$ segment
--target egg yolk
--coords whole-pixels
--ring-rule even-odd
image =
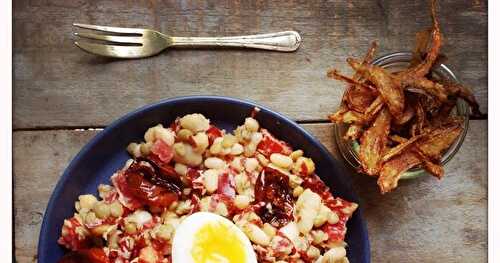
[[[244,263],[246,258],[245,249],[238,236],[226,225],[219,222],[210,222],[200,228],[195,235],[195,240],[191,252],[192,257],[195,263]]]

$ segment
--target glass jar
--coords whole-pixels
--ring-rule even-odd
[[[348,127],[346,124],[334,124],[334,136],[340,152],[346,161],[355,169],[359,169],[361,165],[358,154],[359,150],[359,141],[345,140],[343,137]],[[463,128],[462,132],[457,139],[451,146],[443,156],[441,162],[443,166],[449,162],[458,151],[464,140],[468,129],[469,121],[470,109],[468,105],[463,99],[459,98],[456,105],[451,114],[463,117]],[[395,53],[391,53],[376,59],[371,63],[387,69],[392,72],[400,71],[408,67],[412,58],[412,52],[397,52]],[[433,66],[432,73],[432,77],[435,79],[446,79],[458,82],[458,80],[453,72],[444,64]],[[412,179],[427,174],[425,170],[420,167],[416,167],[409,170],[402,175],[400,179]]]

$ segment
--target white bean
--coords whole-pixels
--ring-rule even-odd
[[[134,157],[140,157],[141,155],[140,144],[134,143],[130,143],[127,148],[128,153]]]
[[[175,170],[177,174],[184,176],[187,174],[188,168],[187,166],[181,163],[175,163],[174,167],[174,171]]]
[[[94,196],[90,194],[85,194],[87,195],[80,195],[79,198],[80,208],[85,210],[88,211],[92,209],[93,207],[97,202],[97,198]]]
[[[254,132],[251,137],[251,143],[257,145],[258,145],[263,138],[263,137],[262,133],[258,132]]]
[[[140,146],[140,150],[142,155],[145,156],[149,155],[149,154],[151,151],[152,145],[153,147],[153,142],[149,142],[145,143],[141,143]]]
[[[218,186],[218,179],[219,173],[217,170],[213,169],[208,169],[210,170],[206,170],[203,174],[203,181],[205,188],[206,189],[208,193],[212,193],[216,191]]]
[[[93,210],[96,216],[100,219],[106,219],[110,214],[111,213],[110,206],[105,203],[101,201],[102,202],[97,202],[94,206],[92,210]]]
[[[155,139],[160,139],[168,145],[171,146],[174,144],[175,138],[175,133],[170,129],[164,128],[161,124],[156,128],[155,133]]]
[[[223,202],[219,202],[216,207],[214,212],[219,215],[226,217],[228,214],[228,210],[226,206]]]
[[[310,246],[307,251],[306,253],[308,257],[308,258],[313,259],[315,259],[319,257],[320,255],[320,250],[317,248],[313,246]]]
[[[293,191],[293,196],[296,197],[300,196],[303,192],[304,191],[303,187],[299,186],[298,186],[294,188]]]
[[[233,146],[237,141],[237,139],[234,135],[230,134],[226,134],[223,136],[222,145],[225,148],[229,148]]]
[[[251,200],[250,197],[249,197],[245,195],[237,195],[234,200],[234,203],[236,207],[240,209],[244,209],[244,208],[248,207]]]
[[[230,166],[230,167],[238,171],[239,172],[243,171],[244,169],[243,165],[242,164],[242,157],[236,157],[231,161]]]
[[[246,158],[244,161],[244,166],[246,171],[250,173],[256,170],[259,163],[257,159],[255,158]]]
[[[229,154],[234,155],[239,155],[243,153],[244,152],[244,148],[241,144],[237,143],[236,143],[232,146],[231,151],[231,153]]]
[[[318,245],[327,240],[329,239],[328,234],[321,230],[312,230],[311,233],[312,239],[312,243],[316,245]]]
[[[268,223],[265,223],[262,228],[263,230],[268,236],[273,237],[276,235],[277,229],[275,227]]]
[[[139,255],[139,260],[140,262],[149,263],[154,263],[159,261],[157,253],[151,246],[148,246],[141,249]]]
[[[153,143],[158,139],[159,139],[163,140],[166,144],[171,145],[173,144],[175,139],[175,135],[173,131],[169,129],[164,128],[162,124],[159,124],[155,126],[150,128],[146,131],[146,132],[144,136],[145,142],[149,142]]]
[[[174,161],[177,162],[193,167],[200,165],[202,163],[203,159],[201,154],[194,151],[191,145],[183,143],[175,143],[174,146]]]
[[[251,241],[257,244],[263,246],[268,246],[271,240],[269,236],[262,230],[256,225],[251,223],[247,223],[242,226],[242,230],[248,237]]]
[[[221,153],[223,148],[222,145],[222,137],[217,137],[213,142],[209,150],[212,155],[216,155]]]
[[[180,124],[182,128],[185,128],[190,130],[195,133],[201,131],[205,131],[209,129],[209,120],[205,118],[202,114],[196,113],[192,114],[190,114],[186,115],[179,120]]]
[[[343,259],[346,255],[346,251],[345,248],[341,247],[336,247],[338,248],[332,248],[326,252],[323,256],[322,263],[334,263],[338,261]]]
[[[328,215],[328,220],[327,218],[328,223],[332,224],[336,224],[339,220],[339,216],[334,212],[330,210],[330,213]]]
[[[248,117],[247,119],[246,117],[244,124],[246,129],[252,132],[254,132],[258,131],[259,127],[259,123],[254,118]]]
[[[306,189],[299,197],[296,203],[295,210],[298,220],[297,225],[300,232],[305,235],[312,229],[314,224],[314,220],[319,211],[321,204],[321,197],[317,194],[313,192],[309,189]]]
[[[207,134],[203,132],[199,132],[201,133],[197,133],[194,137],[193,135],[193,139],[196,145],[195,151],[198,153],[203,153],[207,148],[209,144],[209,142]]]
[[[257,158],[260,164],[265,167],[266,166],[269,164],[269,161],[263,154],[259,153],[257,154]]]
[[[314,220],[314,227],[318,227],[322,226],[325,222],[327,222],[330,215],[332,213],[330,209],[324,205],[322,204],[320,207],[320,209]]]
[[[250,157],[254,155],[256,151],[257,147],[257,145],[258,144],[250,143],[246,145],[244,150],[244,154],[246,157]]]
[[[119,201],[114,201],[110,206],[110,212],[112,216],[117,218],[122,216],[124,212],[124,210],[122,206]]]
[[[177,138],[181,141],[187,141],[189,140],[192,135],[193,137],[193,132],[190,130],[186,129],[182,129],[177,132]]]
[[[288,156],[277,153],[273,153],[272,155],[271,153],[270,159],[272,163],[282,168],[286,169],[290,169],[293,163],[293,160]]]
[[[293,161],[295,161],[300,157],[302,157],[304,153],[303,152],[302,150],[296,150],[292,152],[289,157],[292,158]]]
[[[205,158],[204,164],[206,168],[213,169],[222,169],[224,168],[226,164],[222,159],[215,157],[210,157],[206,159]]]
[[[235,176],[235,182],[236,190],[238,194],[244,194],[251,186],[249,179],[248,181],[248,176],[244,173],[240,173]]]

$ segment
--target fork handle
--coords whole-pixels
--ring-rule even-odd
[[[222,37],[171,37],[171,46],[186,47],[236,47],[251,48],[269,50],[287,52],[289,52],[297,50],[301,43],[301,36],[295,31],[284,31],[282,32],[242,36]]]

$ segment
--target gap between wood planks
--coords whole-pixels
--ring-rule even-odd
[[[13,132],[22,131],[44,131],[65,130],[71,130],[86,131],[101,130],[107,127],[105,126],[43,126],[41,127],[19,128],[15,128],[14,127]],[[296,123],[301,124],[325,124],[332,123],[328,120],[322,119],[312,119],[308,120],[295,120]],[[487,120],[487,114],[483,117],[477,118],[471,117],[470,120]]]

